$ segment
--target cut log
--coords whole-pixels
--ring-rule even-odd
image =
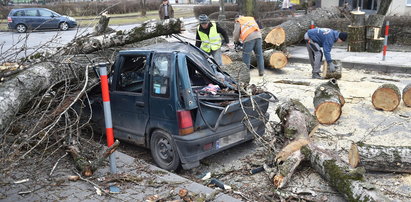
[[[352,21],[352,26],[364,26],[365,22],[365,12],[360,11],[358,10],[354,10],[356,11],[351,11]]]
[[[327,82],[320,85],[316,88],[314,97],[313,102],[315,109],[315,115],[321,124],[331,124],[336,122],[339,118],[342,112],[342,107],[345,103],[345,99],[340,92],[336,79],[332,79]]]
[[[91,162],[87,158],[82,155],[81,154],[80,150],[77,145],[72,145],[67,147],[67,152],[70,153],[74,160],[75,165],[78,170],[80,170],[82,175],[86,176],[90,176],[100,167],[101,167],[105,159],[111,154],[118,148],[120,141],[116,140],[113,145],[105,149],[105,151],[98,157],[97,157],[95,161]]]
[[[286,38],[286,34],[283,28],[281,27],[276,27],[272,29],[265,35],[264,33],[263,36],[265,36],[264,39],[265,42],[268,43],[278,46],[284,43],[284,42]]]
[[[176,34],[181,32],[183,24],[180,19],[168,19],[163,21],[159,21],[153,20],[145,22],[141,25],[127,31],[120,31],[113,33],[105,35],[93,36],[91,35],[75,39],[74,41],[69,43],[64,50],[62,54],[69,54],[90,53],[99,50],[115,46],[119,46],[132,43],[159,36],[164,35]]]
[[[353,151],[357,151],[359,153],[352,153],[348,158],[352,158],[351,156],[357,155],[359,160],[359,164],[357,165],[364,167],[367,171],[390,172],[407,173],[411,173],[411,146],[393,146],[371,145],[362,143],[358,143],[351,146]]]
[[[382,0],[380,1],[379,2],[379,6],[377,12],[377,14],[384,15],[386,15],[391,4],[392,0]]]
[[[232,63],[233,61],[229,56],[223,53],[222,56],[222,61],[223,65],[226,65]]]
[[[364,26],[350,26],[352,25],[348,26],[348,42],[353,42],[364,41],[365,39],[365,30]]]
[[[279,189],[284,187],[286,184],[291,178],[299,164],[304,160],[304,155],[302,155],[301,151],[297,149],[292,155],[288,157],[286,161],[282,162],[278,167],[278,171],[276,175],[274,176],[273,181],[275,187]]]
[[[379,53],[380,52],[383,50],[384,42],[384,38],[382,37],[375,39],[367,39],[367,52]]]
[[[269,67],[277,69],[280,69],[286,66],[288,62],[288,58],[287,58],[286,54],[281,51],[271,50],[267,50],[263,52],[264,62],[265,67]],[[223,53],[223,64],[225,59],[226,64],[227,63],[231,61],[242,61],[242,52],[230,51],[228,52]],[[255,56],[252,56],[251,59],[250,64],[254,66],[257,66],[257,61]]]
[[[366,41],[349,41],[348,44],[348,52],[364,52],[366,49]]]
[[[326,10],[324,9],[317,9],[312,11],[308,14],[304,16],[298,17],[293,18],[279,25],[276,30],[281,33],[278,34],[272,32],[270,36],[279,36],[283,35],[282,33],[285,33],[285,39],[284,44],[289,45],[302,41],[305,33],[308,29],[312,20],[317,24],[322,23],[320,22],[328,19],[339,18],[341,12],[336,8],[331,8]],[[266,38],[265,36],[264,40],[271,40]],[[279,42],[274,42],[277,43]]]
[[[328,63],[325,61],[324,61],[322,73],[322,77],[325,79],[329,79],[333,78],[336,79],[340,79],[342,76],[342,62],[339,60],[333,60],[333,62],[335,66],[335,71],[331,72],[328,67]]]
[[[302,134],[308,135],[318,126],[318,122],[315,116],[313,116],[307,108],[298,100],[291,99],[288,101],[283,103],[276,109],[276,113],[279,118],[281,122],[281,128],[284,133],[284,137],[290,140],[297,139]]]
[[[312,167],[333,187],[344,196],[347,201],[388,201],[390,200],[377,191],[379,190],[368,184],[363,182],[364,179],[363,174],[365,173],[365,169],[361,167],[352,169],[336,155],[334,155],[329,151],[320,148],[316,146],[311,143],[303,147],[301,150],[307,160],[309,160]]]
[[[403,93],[402,95],[404,104],[406,105],[404,106],[411,107],[411,84],[409,84],[403,89]]]
[[[376,89],[372,96],[372,103],[374,107],[374,108],[385,111],[391,111],[395,110],[398,106],[400,102],[401,98],[401,95],[399,89],[396,85],[392,84],[384,84],[377,89]]]
[[[221,69],[226,72],[237,82],[248,83],[250,82],[250,78],[249,69],[246,65],[246,64],[241,61],[235,61],[231,63],[224,65],[221,66]]]

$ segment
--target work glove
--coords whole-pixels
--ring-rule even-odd
[[[336,68],[333,62],[328,62],[328,67],[330,72],[335,72],[336,70]]]

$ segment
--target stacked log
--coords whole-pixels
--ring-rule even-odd
[[[364,27],[365,21],[364,22],[365,16],[365,12],[359,11],[353,11],[351,12],[353,19],[352,23],[353,24],[348,27],[348,51],[351,52],[362,52],[366,50],[365,29]]]
[[[350,162],[351,165],[355,165],[352,167],[360,166],[364,167],[367,171],[388,172],[407,173],[411,173],[411,146],[391,146],[373,145],[365,144],[360,142],[356,144],[352,143],[350,151],[351,151],[349,158],[350,159],[354,160],[354,163]]]
[[[345,103],[345,100],[341,93],[336,79],[332,79],[327,82],[320,85],[316,88],[314,97],[313,102],[315,109],[315,115],[321,124],[331,124],[336,122],[339,118],[342,112],[342,108]]]
[[[411,107],[411,84],[409,84],[403,89],[403,93],[402,95],[404,104],[406,105],[404,106]]]
[[[385,111],[391,111],[395,110],[398,106],[400,102],[401,98],[401,95],[399,90],[397,86],[393,84],[384,84],[375,90],[375,91],[372,96],[372,103],[374,107],[374,108]]]
[[[385,17],[384,15],[375,14],[369,16],[366,22],[366,30],[367,52],[373,52],[377,53],[382,51],[383,47],[384,39],[383,37],[380,37],[380,35]]]

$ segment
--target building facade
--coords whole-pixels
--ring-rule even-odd
[[[352,9],[357,9],[358,7],[362,10],[366,11],[367,13],[371,13],[375,12],[378,8],[381,0],[319,0],[321,1],[317,1],[317,7],[326,8],[337,6],[343,6],[346,1]],[[393,16],[391,15],[411,16],[411,0],[392,0],[392,2],[389,9],[386,15]]]

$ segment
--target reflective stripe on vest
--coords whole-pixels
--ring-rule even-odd
[[[241,23],[240,24],[240,38],[243,42],[248,36],[249,35],[255,31],[259,31],[260,30],[258,25],[253,17],[242,17],[238,19],[237,18],[237,22]]]
[[[209,35],[199,30],[201,25],[198,26],[197,31],[198,31],[201,42],[202,42],[200,48],[206,52],[208,53],[212,51],[218,50],[221,47],[222,41],[220,34],[217,31],[217,26],[215,22],[212,22],[212,27],[210,27],[210,30]]]

